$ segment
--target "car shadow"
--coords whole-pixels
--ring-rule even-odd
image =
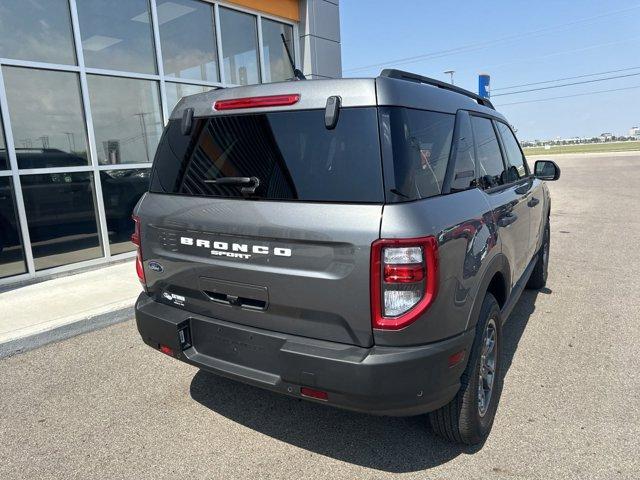
[[[450,443],[436,436],[428,430],[426,416],[400,418],[375,416],[345,411],[282,395],[226,379],[201,370],[192,379],[190,390],[192,398],[209,409],[235,422],[276,439],[318,454],[365,467],[393,473],[415,472],[441,465],[462,454],[473,454],[481,449],[482,445],[467,447]],[[535,309],[535,302],[538,292],[525,291],[511,315],[503,333],[503,378],[512,364],[513,358],[530,317]]]

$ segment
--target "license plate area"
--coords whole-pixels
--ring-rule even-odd
[[[257,333],[238,326],[228,326],[200,319],[191,319],[191,340],[197,352],[210,357],[262,371],[272,372],[276,371],[277,360],[282,346],[285,340],[281,337]]]

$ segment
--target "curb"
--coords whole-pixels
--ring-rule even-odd
[[[46,345],[110,326],[133,318],[134,314],[133,309],[133,304],[131,306],[89,317],[39,333],[21,338],[16,339],[0,344],[0,359],[6,358],[32,350]]]

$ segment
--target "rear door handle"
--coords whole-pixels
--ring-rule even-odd
[[[527,205],[530,207],[534,207],[539,204],[539,200],[537,198],[533,197],[528,201]]]
[[[513,214],[508,214],[508,215],[501,217],[497,222],[499,227],[506,227],[514,223],[517,219],[517,215]]]

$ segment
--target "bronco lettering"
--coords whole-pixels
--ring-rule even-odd
[[[185,245],[205,248],[210,250],[210,254],[214,256],[221,256],[230,258],[249,259],[252,255],[248,253],[250,249],[252,253],[262,255],[267,255],[271,254],[282,257],[292,257],[292,251],[290,248],[276,247],[271,250],[270,247],[262,245],[254,245],[250,246],[246,244],[235,243],[231,243],[220,241],[214,241],[212,242],[208,240],[189,237],[180,237],[180,244]]]

